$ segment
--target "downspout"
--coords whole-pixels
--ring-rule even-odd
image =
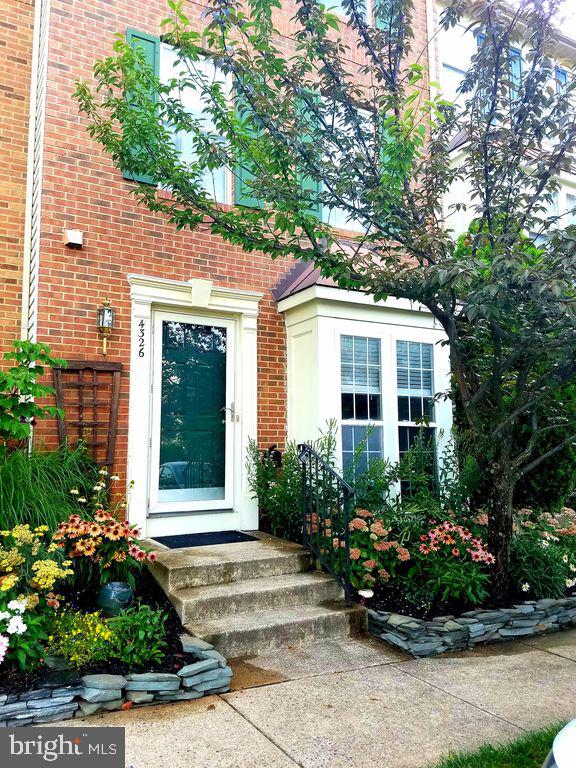
[[[29,117],[26,184],[22,280],[21,325],[21,338],[35,341],[37,330],[37,306],[31,309],[33,281],[38,279],[38,271],[40,251],[41,199],[42,189],[43,150],[47,73],[50,0],[36,0],[34,16]],[[36,266],[34,278],[31,274],[33,259]]]

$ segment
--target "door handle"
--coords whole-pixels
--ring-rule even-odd
[[[230,412],[230,419],[233,423],[239,420],[239,418],[236,412],[235,403],[231,403],[231,405],[229,406],[225,406],[219,410],[225,414],[227,410],[228,411]],[[223,424],[225,420],[226,419],[223,419]]]

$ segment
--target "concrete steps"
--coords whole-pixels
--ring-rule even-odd
[[[258,579],[252,579],[228,583],[178,590],[172,593],[172,601],[181,619],[184,624],[238,614],[316,604],[342,599],[342,591],[334,579],[324,574],[316,573],[295,573]]]
[[[240,614],[189,624],[185,627],[188,632],[212,644],[228,658],[258,654],[281,649],[291,645],[303,645],[328,637],[341,637],[360,633],[362,611],[356,607],[348,608],[338,604],[328,605],[304,605],[277,610]]]
[[[256,541],[172,550],[156,549],[158,559],[149,569],[171,600],[188,632],[209,642],[229,658],[261,653],[328,637],[340,637],[363,632],[365,623],[365,611],[358,607],[346,608],[337,582],[326,574],[311,571],[311,557],[301,546],[258,532]]]

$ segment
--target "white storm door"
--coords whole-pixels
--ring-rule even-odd
[[[162,312],[155,314],[153,344],[153,401],[150,479],[150,513],[179,513],[229,509],[233,506],[235,404],[234,399],[234,360],[235,324],[232,320]]]

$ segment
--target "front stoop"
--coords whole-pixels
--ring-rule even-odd
[[[175,607],[187,631],[213,645],[228,658],[258,654],[292,645],[299,645],[325,638],[339,637],[364,633],[366,621],[365,610],[359,606],[345,607],[342,591],[334,579],[325,574],[311,571],[311,557],[302,547],[266,534],[257,533],[258,541],[171,550],[157,549],[158,558],[150,570]]]

